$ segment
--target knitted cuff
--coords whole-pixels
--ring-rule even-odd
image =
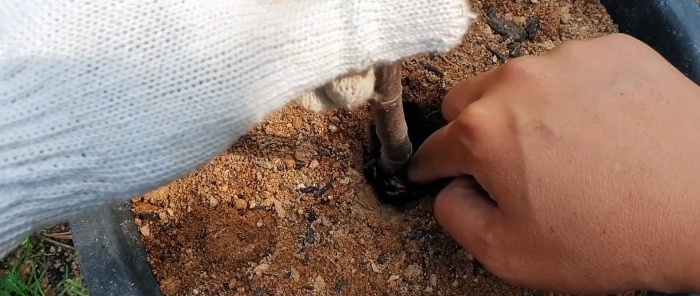
[[[351,16],[350,22],[357,22],[356,40],[363,49],[367,50],[367,58],[371,59],[370,64],[394,62],[398,58],[410,56],[420,53],[438,51],[447,51],[461,42],[469,27],[476,17],[465,0],[408,0],[402,1],[386,0],[384,1],[366,1],[359,3],[360,9],[348,8],[356,14]]]

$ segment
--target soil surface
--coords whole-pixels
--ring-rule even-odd
[[[367,106],[352,110],[340,110],[327,114],[312,114],[294,106],[289,106],[273,115],[232,146],[229,150],[189,176],[134,200],[134,212],[156,276],[165,295],[548,295],[507,285],[486,272],[443,232],[433,219],[429,193],[420,200],[396,207],[381,203],[363,173],[377,149],[373,136],[371,112]],[[514,56],[542,54],[564,40],[594,37],[616,32],[616,27],[597,0],[494,0],[471,2],[479,18],[461,46],[448,53],[426,55],[407,60],[403,64],[403,84],[409,124],[415,147],[430,132],[442,125],[439,109],[441,99],[451,87],[461,81],[497,66]]]

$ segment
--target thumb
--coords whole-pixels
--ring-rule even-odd
[[[455,179],[445,188],[440,192],[435,202],[435,215],[437,220],[450,235],[462,246],[477,257],[488,247],[492,227],[497,221],[499,214],[499,210],[495,203],[485,195],[476,182],[471,176],[463,176]]]

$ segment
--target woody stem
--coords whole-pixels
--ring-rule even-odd
[[[411,157],[413,150],[408,134],[408,130],[403,109],[402,100],[401,69],[401,63],[395,63],[376,67],[376,79],[375,90],[376,98],[372,102],[372,106],[377,134],[381,144],[381,156],[379,162],[380,167],[387,173],[392,174],[406,165]]]

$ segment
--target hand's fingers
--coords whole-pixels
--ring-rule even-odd
[[[448,122],[454,120],[467,106],[480,98],[486,88],[495,78],[497,69],[492,69],[473,78],[465,81],[450,90],[442,102],[442,112],[443,116]]]
[[[503,139],[505,130],[509,123],[509,118],[503,115],[505,111],[498,101],[490,101],[482,100],[473,103],[462,111],[457,118],[430,136],[421,146],[413,157],[408,173],[410,181],[423,183],[449,177],[456,177],[464,175],[479,175],[478,169],[494,157],[497,147],[503,147],[504,143]]]
[[[408,173],[409,179],[414,182],[424,183],[444,178],[465,175],[471,172],[464,166],[471,162],[471,157],[462,142],[466,140],[455,122],[451,122],[434,133],[425,141],[417,151],[412,158]]]
[[[499,210],[493,202],[479,191],[476,183],[473,178],[464,176],[456,179],[440,192],[435,202],[435,215],[437,220],[448,233],[461,245],[478,257],[487,246],[490,228],[496,223],[499,216]]]

